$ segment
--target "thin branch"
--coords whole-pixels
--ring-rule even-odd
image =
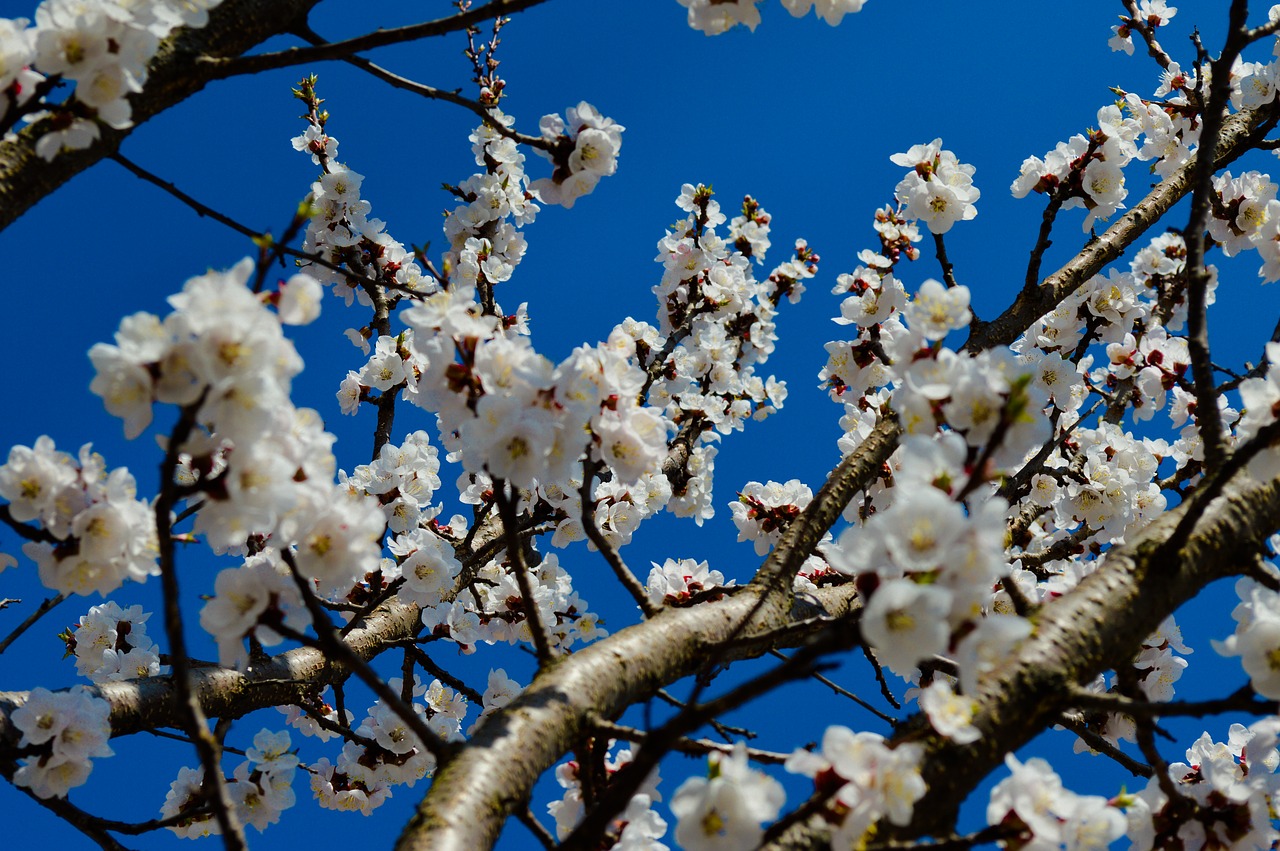
[[[1052,244],[1050,237],[1057,213],[1061,208],[1063,201],[1061,193],[1055,191],[1051,195],[1042,217],[1042,221],[1036,243],[1031,253],[1024,281],[1024,287],[1029,290],[1037,287],[1040,282],[1039,276],[1044,253]]]
[[[316,62],[342,59],[380,47],[437,36],[465,29],[474,23],[515,13],[539,4],[546,0],[492,0],[482,6],[451,16],[417,24],[388,29],[381,29],[362,36],[312,47],[298,48],[235,58],[216,59],[201,56],[201,65],[209,66],[208,75],[215,79]]]
[[[515,506],[517,495],[513,488],[510,497],[506,492],[506,484],[500,480],[494,482],[494,494],[503,526],[508,558],[523,599],[526,618],[540,667],[545,667],[554,657],[533,591],[524,557],[524,546],[517,533],[518,527]]]
[[[829,687],[835,693],[851,700],[864,709],[870,712],[893,727],[897,728],[898,720],[880,710],[848,690],[843,688],[821,673],[816,672],[811,675],[813,679]],[[779,659],[789,659],[780,650],[770,650],[770,654]]]
[[[695,739],[680,737],[672,745],[672,750],[691,755],[705,755],[713,752],[725,754],[733,753],[734,746],[711,741],[706,739]],[[597,731],[609,737],[643,745],[649,740],[651,733],[641,730],[600,719],[594,725]],[[758,763],[776,765],[783,765],[792,755],[754,748],[745,748],[747,758]]]
[[[399,698],[384,680],[341,639],[318,602],[308,582],[303,576],[291,552],[286,549],[281,551],[281,558],[287,565],[309,611],[318,639],[314,642],[332,661],[341,663],[363,681],[385,705],[392,710],[419,739],[440,765],[447,763],[455,751],[455,747],[428,728],[416,711]],[[273,629],[288,638],[304,643],[313,641],[306,636],[282,625],[273,625]],[[339,706],[339,719],[344,718],[343,711]]]
[[[1139,718],[1178,716],[1201,716],[1234,712],[1246,712],[1258,715],[1275,714],[1276,702],[1259,699],[1250,685],[1246,685],[1226,697],[1212,700],[1156,702],[1142,701],[1116,694],[1100,693],[1079,689],[1073,692],[1069,701],[1073,706]]]
[[[166,453],[159,469],[161,488],[154,505],[154,516],[157,529],[160,573],[163,595],[165,629],[169,644],[176,700],[180,703],[187,732],[191,737],[204,770],[204,787],[209,798],[227,851],[245,851],[247,845],[221,768],[220,747],[210,732],[198,697],[190,686],[190,660],[185,641],[174,542],[170,529],[170,520],[176,498],[175,472],[178,466],[180,454],[195,425],[197,414],[208,393],[207,387],[195,402],[183,408],[169,438]]]
[[[595,522],[593,507],[592,488],[596,474],[603,465],[588,460],[583,463],[583,482],[579,490],[581,510],[581,524],[587,537],[606,560],[618,580],[633,598],[646,617],[652,617],[661,611],[661,606],[650,601],[644,587],[628,567],[617,550],[603,535]]]
[[[67,599],[66,594],[60,593],[52,597],[45,599],[35,611],[30,615],[2,640],[0,640],[0,655],[4,652],[14,641],[48,612]]]
[[[439,100],[465,108],[476,114],[496,133],[515,142],[539,149],[549,151],[554,148],[554,144],[539,136],[533,136],[510,129],[495,117],[495,107],[463,96],[456,91],[444,90],[406,78],[376,64],[361,56],[354,55],[342,58],[347,63],[394,87],[431,100]],[[332,44],[307,27],[300,27],[296,34],[314,46],[328,45]]]
[[[1149,777],[1153,775],[1151,767],[1130,757],[1108,740],[1094,731],[1078,720],[1072,719],[1064,715],[1059,721],[1062,726],[1072,732],[1084,742],[1089,748],[1114,760],[1136,777]]]

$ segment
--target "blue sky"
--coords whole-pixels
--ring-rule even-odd
[[[841,337],[832,285],[875,240],[870,221],[902,175],[889,156],[936,137],[976,170],[978,218],[954,227],[946,241],[959,281],[972,289],[976,313],[990,319],[1016,294],[1043,207],[1037,199],[1013,200],[1007,191],[1022,161],[1091,126],[1116,85],[1149,97],[1158,83],[1151,60],[1112,53],[1106,43],[1121,3],[1086,0],[1070,4],[914,3],[874,0],[834,30],[813,17],[795,21],[773,0],[765,0],[760,29],[707,38],[685,27],[684,10],[671,0],[638,3],[556,0],[513,18],[500,50],[510,112],[525,132],[536,132],[537,118],[586,100],[626,127],[618,172],[570,210],[546,208],[526,231],[530,250],[515,279],[497,292],[507,310],[528,300],[535,348],[557,361],[579,343],[599,341],[625,316],[654,320],[655,244],[679,213],[672,203],[684,182],[712,184],[727,211],[749,192],[773,215],[773,261],[802,236],[824,259],[802,302],[781,311],[778,349],[769,366],[792,391],[781,414],[725,441],[717,460],[716,519],[702,529],[661,517],[643,528],[624,556],[637,569],[669,556],[705,559],[730,577],[745,582],[758,560],[729,523],[728,503],[745,481],[799,478],[815,489],[837,460],[838,410],[816,386],[825,341]],[[145,491],[156,482],[155,428],[130,443],[89,392],[88,346],[110,338],[122,316],[140,310],[164,313],[164,299],[192,275],[231,265],[252,249],[242,237],[196,215],[109,161],[76,178],[0,235],[0,277],[11,294],[0,351],[12,365],[0,375],[7,416],[0,422],[0,450],[49,433],[64,450],[92,441],[112,465],[129,465]],[[474,170],[467,138],[473,114],[395,91],[340,63],[225,80],[135,131],[123,153],[213,207],[257,228],[282,229],[316,172],[288,141],[305,127],[289,88],[303,72],[317,72],[341,160],[366,176],[362,194],[401,242],[443,244],[440,213],[452,205],[439,184],[460,182]],[[320,322],[293,335],[308,368],[295,383],[295,403],[317,408],[339,438],[338,461],[346,470],[367,461],[372,417],[340,418],[334,396],[340,377],[363,361],[340,333],[368,320],[329,298]],[[154,817],[177,767],[195,759],[176,744],[135,737],[116,742],[117,758],[98,762],[95,778],[72,798],[93,811],[133,821]],[[1256,360],[1277,316],[1277,289],[1261,287],[1254,258],[1226,265],[1210,329],[1216,361]],[[784,750],[818,738],[826,722],[877,730],[868,715],[814,687],[759,702],[734,719],[761,732],[761,746]],[[299,805],[257,847],[273,847],[303,836],[386,847],[423,789],[402,790],[372,819],[316,811],[299,776]],[[76,680],[53,635],[98,600],[69,600],[0,658],[1,687],[68,686]],[[1245,680],[1235,661],[1215,660],[1206,638],[1230,634],[1231,593],[1212,589],[1213,613],[1179,618],[1196,653],[1183,683],[1226,694]],[[371,58],[393,70],[444,89],[469,85],[461,35],[382,50]],[[312,26],[330,39],[447,13],[448,3],[385,2],[374,8],[330,1],[318,7]],[[630,622],[633,607],[614,588],[599,557],[579,548],[561,556],[587,598],[615,629]],[[5,826],[14,847],[37,839],[79,849],[89,843],[6,786],[0,786],[0,812],[21,814]],[[1220,42],[1226,3],[1183,8],[1163,40],[1179,56],[1191,53],[1186,34],[1195,22],[1211,50]],[[22,597],[25,603],[0,613],[2,635],[46,594],[26,561],[0,577],[0,597]],[[1084,760],[1083,769],[1061,766],[1068,785],[1082,792],[1114,793],[1123,779],[1100,760]],[[456,661],[447,650],[442,658],[483,688],[482,662],[527,680],[528,658],[508,652]],[[1063,214],[1044,268],[1053,269],[1083,243],[1081,210]],[[215,564],[194,553],[184,559],[184,583],[191,593],[209,593]],[[876,691],[859,656],[834,676],[870,699]],[[923,258],[903,272],[909,290],[939,273],[926,241]],[[434,425],[419,411],[404,407],[395,435]],[[156,604],[158,587],[127,588],[120,601]],[[1065,732],[1030,752],[1070,753]],[[1130,200],[1139,198],[1145,176],[1139,164],[1129,170]],[[0,0],[0,16],[31,16],[31,6]],[[172,845],[168,834],[124,843],[144,849]],[[530,838],[513,824],[505,840],[510,848],[526,846]],[[672,777],[697,766],[678,757],[663,774]],[[0,529],[0,551],[17,552],[16,538]],[[1219,718],[1206,729],[1222,740],[1228,721]],[[261,725],[247,721],[237,727],[245,742]],[[1260,155],[1252,167],[1275,171],[1274,160]],[[798,740],[793,735],[797,715],[809,721]],[[303,760],[326,755],[308,741]],[[801,785],[790,785],[789,801],[801,800]],[[273,711],[260,724],[279,726]],[[1167,225],[1186,223],[1180,210]]]

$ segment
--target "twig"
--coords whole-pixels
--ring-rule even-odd
[[[526,804],[524,808],[516,811],[516,817],[534,836],[546,851],[554,851],[556,844],[555,838],[550,833],[537,819]]]
[[[473,23],[518,12],[541,3],[546,0],[492,0],[483,6],[444,18],[402,27],[378,30],[359,37],[308,48],[292,48],[282,51],[230,58],[200,57],[200,63],[213,66],[207,73],[211,78],[216,79],[302,64],[341,59],[376,48],[445,34],[465,29]]]
[[[510,497],[506,492],[506,484],[500,480],[494,480],[494,495],[504,529],[507,555],[523,599],[526,618],[540,667],[544,667],[551,662],[554,656],[533,592],[524,558],[523,544],[519,537],[515,505],[517,495],[513,487]]]
[[[816,672],[811,675],[813,679],[829,687],[838,695],[848,698],[864,709],[886,722],[892,727],[897,728],[898,720],[876,708],[871,704],[836,683],[821,673]],[[789,659],[782,652],[775,649],[770,651],[770,654],[779,659]]]
[[[181,451],[195,425],[197,414],[208,394],[207,387],[197,400],[184,408],[170,435],[165,456],[160,466],[161,489],[154,504],[154,515],[158,537],[159,563],[164,605],[164,620],[173,670],[174,694],[181,707],[187,731],[191,737],[204,770],[204,787],[213,809],[226,851],[246,851],[246,842],[220,764],[220,746],[210,733],[198,696],[191,690],[189,654],[186,647],[177,574],[174,541],[169,526],[176,495],[175,473]]]
[[[890,690],[884,675],[883,669],[870,646],[864,642],[862,645],[862,650],[865,657],[872,666],[882,694],[891,705],[896,709],[901,709],[901,705],[894,696]]]
[[[4,652],[16,639],[48,612],[67,599],[65,594],[60,593],[52,597],[45,599],[35,611],[30,615],[2,640],[0,640],[0,655]]]
[[[602,555],[613,571],[618,580],[633,598],[646,617],[653,617],[661,611],[661,606],[650,601],[642,584],[627,566],[618,552],[602,534],[595,522],[593,510],[592,487],[596,474],[603,465],[594,463],[588,458],[583,465],[583,482],[579,490],[581,510],[581,524],[587,537]]]
[[[1078,720],[1074,720],[1064,715],[1059,721],[1062,726],[1072,732],[1094,751],[1107,756],[1115,761],[1135,776],[1146,777],[1153,776],[1151,767],[1130,757],[1105,738],[1089,728]]]
[[[343,664],[365,683],[383,703],[391,709],[420,740],[442,767],[453,755],[455,747],[428,728],[416,711],[399,698],[383,679],[341,639],[318,602],[309,584],[302,574],[291,552],[286,549],[280,551],[282,559],[288,567],[309,611],[318,639],[314,640],[303,634],[282,625],[273,625],[273,629],[286,638],[317,646],[333,661]],[[345,718],[344,710],[339,702],[339,719]]]
[[[597,731],[615,739],[619,739],[642,745],[648,741],[650,736],[648,732],[598,718],[593,724]],[[704,739],[695,739],[681,737],[673,743],[672,749],[686,754],[703,755],[713,752],[727,754],[734,750],[733,746]],[[791,755],[754,748],[746,748],[747,758],[762,764],[783,765]]]
[[[1051,195],[1042,217],[1042,221],[1036,244],[1033,249],[1030,256],[1023,286],[1027,289],[1033,289],[1039,285],[1039,275],[1044,253],[1052,244],[1050,236],[1056,216],[1062,205],[1063,201],[1061,194],[1055,190]]]

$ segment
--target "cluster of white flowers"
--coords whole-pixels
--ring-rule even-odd
[[[1145,101],[1135,95],[1127,95],[1123,102],[1124,110],[1114,104],[1101,108],[1097,115],[1099,127],[1087,136],[1078,134],[1046,154],[1044,158],[1030,157],[1022,163],[1019,176],[1010,187],[1015,198],[1022,198],[1032,191],[1049,194],[1060,202],[1063,209],[1084,207],[1089,211],[1082,226],[1086,232],[1097,219],[1106,219],[1124,207],[1123,201],[1127,196],[1123,169],[1134,157],[1143,160],[1157,159],[1163,177],[1190,158],[1190,146],[1198,136],[1199,125],[1166,112],[1162,105]],[[1144,132],[1148,137],[1140,150],[1136,141]]]
[[[695,598],[700,601],[714,594],[714,589],[735,586],[735,581],[726,582],[724,576],[720,571],[710,569],[706,561],[696,562],[692,559],[675,559],[667,558],[662,566],[653,563],[646,585],[646,596],[652,604],[678,606],[691,604]]]
[[[1167,24],[1176,14],[1178,8],[1167,6],[1167,0],[1139,0],[1136,10],[1135,20],[1154,29]],[[1108,42],[1113,51],[1122,51],[1133,56],[1134,47],[1131,34],[1132,26],[1128,23],[1124,23],[1112,27],[1113,36]]]
[[[668,824],[653,808],[653,804],[663,799],[657,788],[661,779],[656,767],[640,786],[621,815],[610,827],[608,833],[615,841],[609,847],[618,851],[668,851],[668,846],[658,841],[666,834]],[[548,812],[555,820],[558,839],[565,840],[582,820],[585,811],[578,762],[571,760],[556,767],[555,779],[565,791],[562,799],[549,803]],[[603,759],[604,781],[633,760],[631,748],[622,748],[612,755],[608,753],[617,743],[610,739]]]
[[[727,851],[758,846],[763,834],[763,823],[776,819],[785,801],[785,791],[777,780],[748,766],[746,748],[738,742],[731,754],[713,753],[708,758],[708,776],[691,776],[677,788],[670,803],[670,809],[677,819],[675,838],[685,851]]]
[[[116,681],[153,676],[160,672],[159,653],[153,641],[146,635],[145,623],[152,616],[137,605],[122,609],[114,600],[91,608],[74,626],[62,634],[70,653],[75,655],[77,672],[96,683]]]
[[[1215,650],[1225,656],[1239,656],[1245,672],[1249,675],[1252,688],[1260,695],[1273,700],[1280,699],[1280,594],[1247,577],[1238,579],[1235,588],[1241,601],[1232,614],[1237,624],[1235,633],[1222,642],[1212,642]]]
[[[441,509],[432,506],[433,497],[440,487],[438,450],[430,443],[427,432],[419,430],[408,434],[400,447],[388,443],[382,447],[377,458],[371,464],[358,466],[349,476],[339,470],[339,482],[356,493],[375,496],[381,505],[389,530],[395,534],[403,534],[418,529],[434,520]]]
[[[831,566],[850,575],[874,576],[877,581],[864,584],[871,593],[861,620],[862,632],[887,667],[907,679],[920,661],[950,648],[953,632],[968,624],[975,626],[969,637],[979,642],[988,623],[1013,615],[981,617],[993,605],[993,588],[1008,571],[1004,553],[1006,503],[996,496],[980,501],[971,496],[968,513],[947,491],[963,479],[955,461],[964,457],[964,445],[954,433],[931,438],[913,435],[904,441],[900,469],[895,473],[894,503],[841,534],[836,547],[827,551]],[[964,676],[966,693],[973,694],[972,680]],[[964,671],[975,679],[980,671]]]
[[[108,744],[111,733],[110,704],[83,687],[57,692],[38,687],[30,691],[25,702],[11,713],[10,721],[22,735],[18,747],[33,746],[37,751],[23,759],[13,776],[13,783],[28,788],[40,798],[65,797],[70,789],[84,784],[92,770],[92,758],[114,755]]]
[[[597,528],[612,547],[620,547],[630,543],[633,535],[643,521],[661,511],[672,497],[672,484],[660,470],[643,474],[634,484],[623,483],[619,477],[597,482],[592,494],[593,510],[589,508]],[[559,519],[552,540],[552,546],[562,547],[585,538],[585,531],[582,525],[581,504],[577,493],[566,494],[555,488],[544,488],[544,500],[557,511]]]
[[[1102,851],[1126,833],[1127,823],[1118,803],[1100,796],[1080,795],[1064,788],[1059,777],[1044,759],[1034,758],[1022,763],[1010,754],[1005,759],[1011,774],[992,789],[987,811],[988,824],[1001,825],[1018,831],[1019,847],[1046,851],[1063,848],[1085,851]]]
[[[696,437],[670,507],[677,516],[691,516],[700,521],[712,516],[711,481],[714,453],[708,443],[742,428],[748,418],[762,419],[781,408],[787,392],[785,382],[755,374],[772,352],[776,338],[775,315],[782,298],[796,304],[804,290],[803,281],[816,274],[818,258],[802,240],[797,241],[793,256],[775,268],[765,281],[756,281],[751,262],[762,263],[769,243],[770,216],[748,195],[739,215],[730,222],[727,241],[714,231],[727,220],[708,187],[686,183],[675,203],[688,215],[659,241],[656,260],[664,265],[663,279],[653,288],[659,303],[659,328],[651,337],[647,326],[636,326],[647,334],[643,341],[652,383],[648,395],[652,404],[665,405],[668,418]]]
[[[295,630],[302,630],[312,622],[295,582],[275,549],[268,549],[247,558],[241,566],[220,571],[215,580],[214,595],[207,600],[200,613],[200,624],[218,643],[220,664],[242,668],[250,661],[243,640],[251,637],[264,646],[275,646],[284,639],[272,626],[283,626]]]
[[[777,542],[786,528],[812,500],[812,490],[798,480],[793,479],[785,483],[771,482],[763,484],[756,482],[748,482],[739,493],[738,499],[730,505],[733,521],[739,531],[739,541],[754,540],[756,555],[765,555]]]
[[[960,163],[953,152],[941,148],[942,140],[938,138],[929,143],[914,145],[908,151],[891,156],[891,163],[912,169],[894,190],[904,218],[922,221],[933,234],[947,233],[955,222],[971,220],[977,216],[975,204],[981,194],[972,181],[974,166]]]
[[[419,780],[432,775],[437,762],[407,723],[394,709],[379,701],[370,708],[368,715],[354,731],[356,738],[346,742],[335,763],[324,757],[312,766],[311,787],[319,805],[324,808],[369,814],[392,796],[393,787],[401,785],[413,786]],[[467,698],[436,680],[424,685],[416,674],[411,692],[410,707],[425,726],[445,740],[454,741],[461,739],[461,724],[468,711]],[[402,680],[394,678],[387,683],[397,694],[402,691]]]
[[[915,804],[925,793],[926,787],[920,771],[925,749],[919,743],[907,742],[889,748],[882,736],[868,732],[855,732],[846,727],[833,724],[824,731],[820,752],[816,753],[798,749],[789,757],[785,766],[788,771],[812,778],[821,790],[832,791],[834,802],[839,805],[829,817],[838,823],[831,840],[832,848],[858,848],[865,844],[868,831],[883,817],[896,826],[904,826],[910,823]]]
[[[300,273],[284,284],[274,312],[247,286],[254,264],[247,258],[225,273],[213,271],[188,281],[182,292],[168,299],[175,310],[164,319],[142,312],[123,321],[114,345],[96,344],[89,354],[98,372],[91,388],[105,399],[108,410],[126,420],[126,434],[134,437],[150,422],[152,401],[193,407],[196,419],[207,430],[194,433],[184,446],[183,484],[203,499],[195,527],[216,551],[245,548],[250,536],[269,537],[276,547],[296,546],[301,571],[319,582],[322,593],[343,592],[377,566],[379,543],[386,522],[375,500],[352,496],[334,483],[333,436],[324,431],[315,411],[294,408],[290,400],[290,379],[302,369],[301,361],[280,324],[291,320],[288,291],[310,291],[307,301],[314,304],[320,284]]]
[[[80,450],[78,459],[56,449],[52,438],[40,436],[33,447],[16,446],[11,449],[6,463],[0,467],[0,495],[8,501],[8,512],[18,522],[38,520],[53,540],[32,540],[23,545],[23,552],[38,565],[40,580],[47,587],[62,593],[87,595],[95,591],[104,596],[119,588],[127,578],[139,582],[158,574],[155,516],[149,503],[137,499],[135,478],[123,467],[107,473],[105,461],[86,444]]]
[[[463,647],[464,652],[472,652],[476,643],[533,643],[525,601],[516,578],[502,555],[477,569],[468,591],[445,601],[423,608],[422,621],[432,634],[455,642]],[[598,616],[589,611],[587,602],[573,589],[571,576],[560,566],[556,553],[548,553],[529,571],[534,604],[552,647],[566,650],[579,641],[588,642],[607,635]]]
[[[237,766],[227,784],[229,795],[239,823],[251,825],[260,832],[278,821],[282,812],[294,806],[297,800],[291,786],[299,763],[296,753],[290,751],[291,740],[287,731],[275,733],[263,728],[253,739],[253,746],[245,751],[246,760]],[[204,789],[205,771],[201,768],[183,767],[171,785],[161,809],[161,819],[179,817],[177,823],[168,827],[178,837],[192,839],[219,834],[220,827],[213,813],[207,809],[182,817],[186,813],[201,807],[207,799]]]
[[[470,137],[475,163],[486,171],[475,173],[452,190],[462,203],[446,216],[444,230],[450,248],[445,257],[446,268],[451,269],[451,281],[471,286],[502,283],[510,279],[526,250],[525,239],[508,219],[521,226],[533,222],[540,208],[534,201],[534,193],[524,169],[525,156],[516,143],[487,123],[475,129]],[[504,127],[512,124],[511,118],[494,109],[493,120]],[[588,133],[581,144],[591,151],[592,134]],[[583,104],[593,117],[600,119],[592,108]],[[592,155],[585,149],[582,154],[592,161]]]
[[[676,0],[688,10],[688,26],[709,36],[721,34],[741,23],[754,31],[761,19],[757,6],[763,0]],[[794,17],[803,17],[812,10],[828,24],[832,26],[838,25],[846,14],[859,12],[867,0],[781,0],[783,7]]]
[[[1280,837],[1273,821],[1280,781],[1275,771],[1280,762],[1276,747],[1280,723],[1272,716],[1247,727],[1232,723],[1227,743],[1215,742],[1207,731],[1185,753],[1186,762],[1171,763],[1166,770],[1182,800],[1171,802],[1154,776],[1145,788],[1127,799],[1128,834],[1134,851],[1178,847],[1191,851],[1224,847],[1233,851],[1261,851],[1272,848]],[[1190,817],[1168,818],[1171,812],[1189,813]]]
[[[558,115],[544,115],[540,121],[541,137],[551,150],[537,148],[538,154],[551,161],[555,167],[551,177],[535,180],[529,188],[542,202],[572,208],[576,200],[592,191],[601,178],[615,173],[624,127],[602,115],[585,101],[567,109],[563,118]]]
[[[37,155],[50,162],[62,151],[86,148],[99,137],[98,122],[119,130],[132,126],[129,95],[142,91],[148,75],[148,65],[165,37],[177,27],[204,27],[210,10],[222,0],[143,0],[125,3],[108,0],[45,0],[36,9],[34,26],[26,19],[0,19],[0,115],[15,107],[48,106],[48,110],[29,113],[24,119],[32,123],[48,117],[47,129],[35,145]],[[74,81],[74,92],[63,103],[27,103],[43,82]]]
[[[336,161],[338,140],[325,131],[325,114],[317,112],[320,100],[315,93],[315,77],[303,80],[294,94],[310,107],[308,128],[291,142],[295,150],[310,154],[313,163],[321,166],[323,174],[311,186],[310,217],[303,245],[304,251],[321,256],[330,266],[303,261],[300,265],[310,275],[325,285],[332,285],[335,293],[349,305],[357,298],[361,305],[372,306],[372,300],[367,289],[353,285],[351,277],[329,266],[355,269],[355,278],[410,292],[430,292],[436,288],[436,282],[423,274],[422,269],[405,246],[385,232],[385,221],[368,218],[372,205],[361,197],[362,175]],[[359,332],[352,330],[347,335],[362,343]]]

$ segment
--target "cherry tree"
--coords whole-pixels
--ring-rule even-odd
[[[832,271],[805,239],[781,238],[764,202],[674,178],[675,224],[657,226],[651,314],[614,317],[601,340],[573,340],[559,358],[539,352],[531,327],[567,305],[520,282],[535,220],[606,198],[631,139],[627,117],[565,91],[563,109],[529,125],[514,116],[521,80],[503,76],[504,45],[544,0],[458,1],[439,19],[324,39],[313,0],[45,0],[29,19],[0,19],[0,227],[10,227],[53,190],[105,159],[230,233],[249,254],[172,272],[168,297],[154,310],[113,297],[114,337],[86,342],[85,383],[128,441],[124,459],[40,437],[11,449],[0,469],[5,542],[0,653],[19,653],[61,615],[65,667],[0,693],[0,771],[14,792],[111,850],[153,833],[242,848],[296,807],[375,816],[394,798],[415,800],[397,849],[491,848],[501,834],[548,848],[1184,848],[1275,848],[1280,684],[1280,335],[1210,345],[1207,319],[1221,280],[1235,291],[1280,279],[1280,198],[1264,168],[1275,150],[1280,14],[1231,3],[1219,44],[1166,39],[1178,10],[1162,0],[1123,0],[1109,47],[1131,56],[1132,88],[1114,88],[1085,128],[1066,128],[1000,177],[981,174],[942,138],[900,140],[883,206],[864,209],[851,265]],[[211,83],[284,69],[293,75],[293,155],[312,172],[270,232],[227,213],[129,155],[135,131]],[[327,110],[321,63],[336,63],[468,117],[469,173],[444,174],[443,231],[421,248],[389,220],[342,146],[346,115]],[[808,290],[831,290],[825,364],[813,364],[838,433],[839,461],[813,489],[799,479],[715,482],[719,449],[785,414],[788,386],[769,361],[787,342],[786,315]],[[1002,308],[980,319],[971,270],[949,258],[1004,181],[1040,223],[1018,279],[981,284]],[[129,760],[144,733],[175,738],[144,818],[94,808],[102,765]],[[1249,685],[1184,694],[1191,650],[1177,622],[1210,613],[1182,606],[1219,580],[1235,583],[1221,633],[1200,652]],[[460,46],[468,88],[422,83],[378,63],[373,51],[434,39]],[[676,527],[714,536],[716,510],[755,551],[751,564],[720,564],[671,551],[644,568],[636,557]],[[710,36],[789,22],[762,18],[772,0],[681,0],[660,13]],[[1050,729],[1129,777],[1103,795],[1076,788],[1070,763],[1021,750]],[[770,702],[790,719],[785,750],[759,748],[735,711]],[[323,399],[298,392],[308,345],[344,347]],[[864,0],[781,0],[788,13],[849,28]],[[838,692],[848,714],[792,711],[802,685]],[[847,659],[866,660],[865,682],[847,689],[832,671]],[[1191,718],[1203,733],[1172,741],[1169,720]],[[6,595],[38,583],[44,602]]]

